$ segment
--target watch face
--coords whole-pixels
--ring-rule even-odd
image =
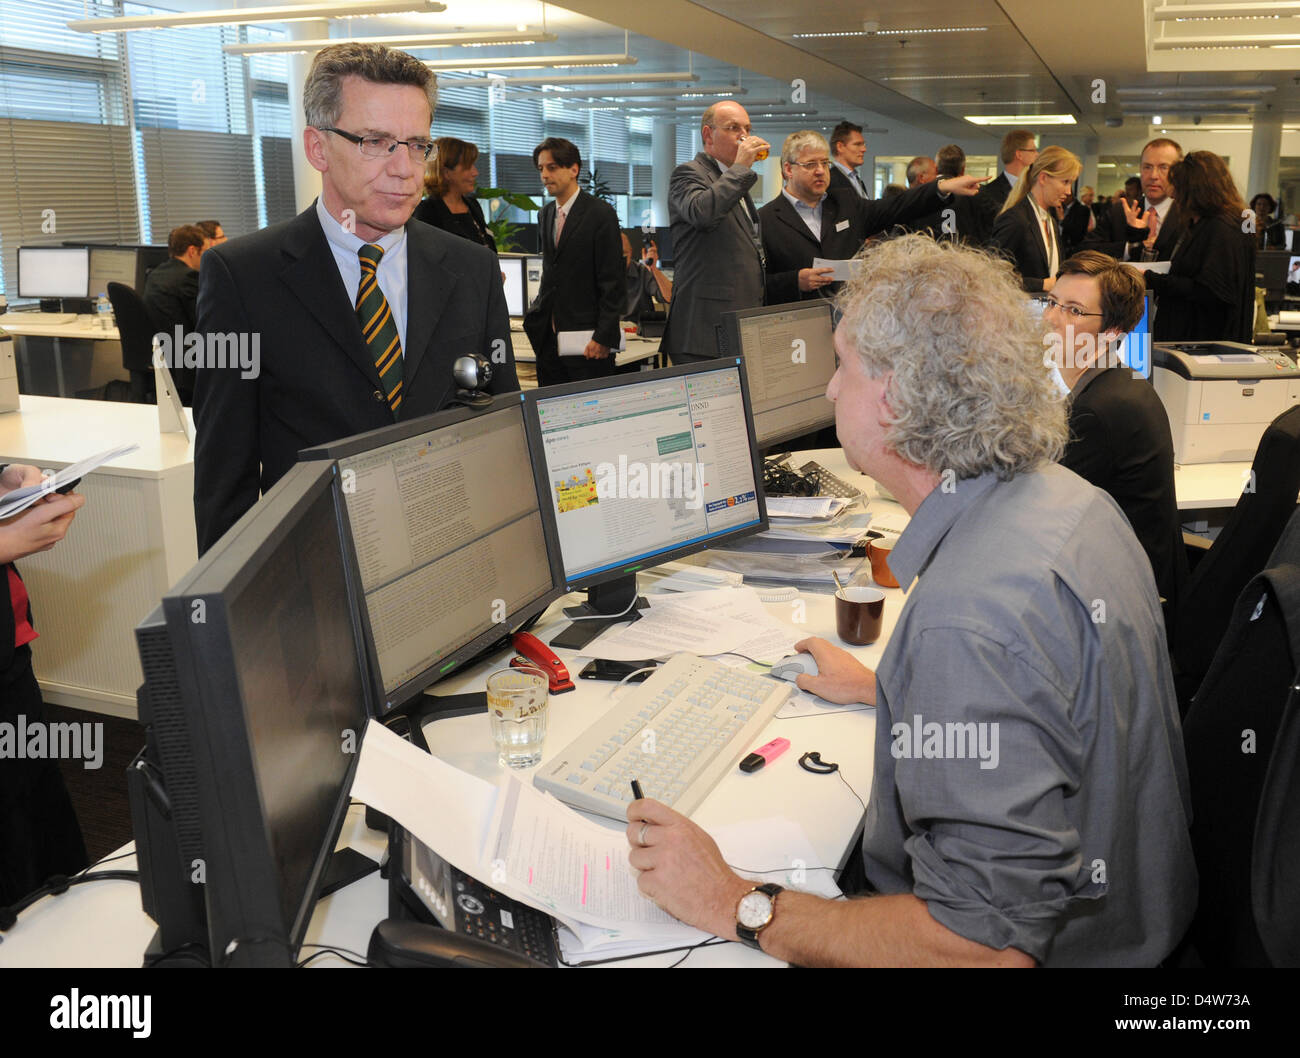
[[[766,893],[754,891],[747,894],[740,900],[737,916],[741,925],[751,929],[758,929],[764,926],[770,921],[773,911],[773,903],[771,897]]]

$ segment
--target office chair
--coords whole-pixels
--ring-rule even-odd
[[[1250,479],[1217,539],[1196,565],[1178,603],[1172,635],[1175,684],[1183,713],[1208,669],[1228,625],[1234,602],[1247,582],[1261,570],[1295,509],[1300,487],[1300,404],[1283,413],[1265,430],[1255,456]]]
[[[107,285],[107,294],[112,306],[120,336],[124,369],[129,372],[131,380],[131,401],[139,403],[149,403],[155,400],[154,373],[152,357],[152,339],[155,329],[142,299],[130,286],[110,281]]]
[[[1183,725],[1193,811],[1191,835],[1199,876],[1198,910],[1189,937],[1205,966],[1300,966],[1300,805],[1300,575],[1300,513],[1293,514],[1264,571],[1251,579],[1237,600],[1227,632]]]

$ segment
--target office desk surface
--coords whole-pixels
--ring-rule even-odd
[[[825,712],[773,720],[755,746],[780,735],[790,739],[792,748],[758,774],[728,773],[693,816],[704,827],[781,815],[800,822],[819,859],[805,866],[809,872],[842,867],[857,838],[870,789],[873,767],[875,709],[829,706]],[[155,927],[141,909],[137,885],[111,881],[76,888],[58,897],[47,897],[28,910],[0,946],[0,966],[137,966]],[[387,884],[374,874],[319,902],[305,941],[365,952],[373,926],[387,914]],[[614,683],[575,679],[586,658],[560,650],[578,689],[552,698],[545,756],[559,752],[608,705]],[[490,780],[500,774],[484,715],[445,720],[426,727],[432,751],[457,767]],[[835,642],[833,597],[804,593],[801,607],[788,602],[766,604],[769,612],[801,633],[821,634]],[[783,964],[737,943],[711,946],[689,953],[688,966],[779,966]],[[383,849],[383,839],[365,828],[361,809],[352,809],[338,845],[350,845],[377,860]],[[482,688],[488,674],[504,666],[510,654],[504,653],[436,686],[444,694]],[[867,665],[877,664],[903,602],[901,590],[888,589],[883,639],[870,647],[848,648]],[[798,768],[799,756],[811,749],[840,764],[843,781],[836,775],[813,775]],[[545,641],[566,624],[558,608],[567,598],[550,610],[534,631]],[[684,952],[651,956],[620,965],[668,966],[679,960]],[[756,871],[786,863],[780,849],[772,849],[773,864],[736,864]],[[105,869],[134,867],[133,858],[105,865]],[[335,957],[322,956],[313,964],[346,965]]]
[[[1175,485],[1177,505],[1180,510],[1199,510],[1234,507],[1248,479],[1251,468],[1251,462],[1225,462],[1227,463],[1175,464]],[[877,493],[871,479],[849,467],[841,448],[809,451],[797,454],[796,460],[815,460],[847,483],[863,489],[870,497]]]
[[[193,463],[193,445],[182,433],[159,433],[157,405],[20,395],[20,411],[0,414],[0,459],[6,462],[39,462],[42,468],[64,466],[123,443],[136,442],[140,448],[105,464],[104,471],[123,477],[163,477]],[[192,412],[185,410],[192,427]]]
[[[42,313],[28,312],[9,312],[0,315],[0,329],[17,336],[45,337],[105,341],[120,341],[120,336],[116,325],[104,330],[97,315],[79,315],[76,320],[68,323],[54,323],[41,321]]]

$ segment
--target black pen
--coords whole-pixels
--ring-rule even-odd
[[[634,798],[638,800],[644,798],[639,782],[634,778],[631,782],[631,786]]]

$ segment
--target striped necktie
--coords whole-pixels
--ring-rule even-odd
[[[381,385],[391,409],[396,413],[402,401],[403,361],[400,339],[392,312],[377,282],[377,269],[384,252],[383,248],[375,244],[365,244],[358,251],[361,269],[361,278],[357,293],[356,308],[362,331],[376,366]]]

